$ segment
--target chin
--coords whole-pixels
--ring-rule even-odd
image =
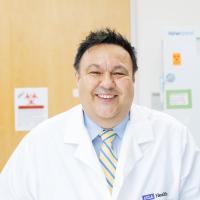
[[[116,115],[115,111],[114,113],[112,112],[100,112],[102,113],[97,113],[97,115],[99,118],[106,119],[111,119],[115,117]]]
[[[106,120],[111,119],[115,117],[112,115],[98,115],[99,118],[104,119],[108,119]]]

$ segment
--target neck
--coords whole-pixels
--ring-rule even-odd
[[[122,116],[119,118],[98,118],[92,117],[88,114],[86,112],[86,114],[89,118],[92,121],[96,124],[103,129],[110,129],[115,127],[121,123],[128,115],[128,112],[126,115]]]

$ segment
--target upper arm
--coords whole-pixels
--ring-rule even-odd
[[[190,199],[194,200],[198,200],[200,196],[200,177],[199,173],[200,167],[200,151],[198,147],[196,145],[189,131],[187,131],[186,136],[184,147],[184,150],[182,156],[182,164],[181,175],[180,194],[180,200],[186,200]]]

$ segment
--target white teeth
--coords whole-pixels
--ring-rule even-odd
[[[97,95],[101,98],[110,99],[114,97],[114,95],[110,95],[101,94]]]

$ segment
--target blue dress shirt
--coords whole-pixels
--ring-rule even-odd
[[[90,137],[92,141],[93,145],[98,157],[99,157],[99,154],[102,142],[101,138],[99,135],[103,130],[103,128],[99,126],[95,123],[87,116],[85,112],[83,112],[84,119],[84,123],[88,131]],[[126,126],[130,118],[129,113],[125,119],[119,124],[115,127],[114,126],[113,130],[116,134],[116,136],[113,142],[112,143],[112,147],[114,152],[118,159],[118,157],[120,149],[121,142],[123,137]]]

